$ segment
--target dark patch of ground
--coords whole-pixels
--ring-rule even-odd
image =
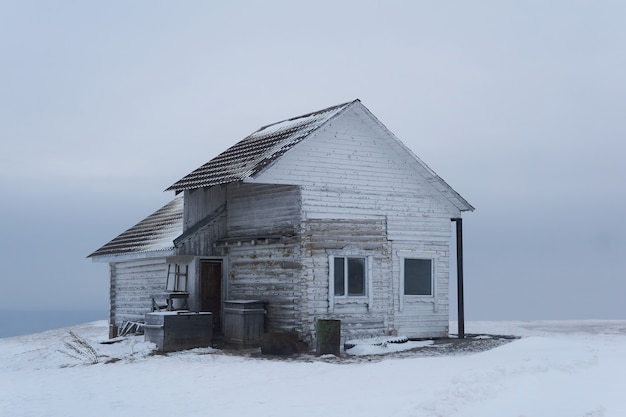
[[[435,339],[433,344],[404,351],[370,355],[351,355],[343,350],[340,358],[330,355],[318,356],[314,353],[303,353],[286,356],[275,356],[262,354],[259,348],[237,349],[220,349],[218,354],[241,356],[257,359],[289,361],[310,362],[322,361],[332,363],[343,364],[369,362],[377,362],[389,359],[444,356],[473,354],[489,350],[506,344],[519,338],[514,336],[498,335],[488,335],[468,334],[464,339],[450,338]],[[218,353],[214,351],[212,355]]]

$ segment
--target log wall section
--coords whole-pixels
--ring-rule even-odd
[[[228,266],[227,299],[257,299],[268,302],[267,307],[266,326],[268,331],[298,331],[301,317],[301,309],[300,304],[306,290],[301,281],[300,249],[296,235],[300,225],[300,194],[299,187],[251,184],[231,184],[228,188],[227,240],[220,243],[222,250],[227,252]]]
[[[268,301],[266,323],[269,331],[291,331],[296,329],[301,317],[299,304],[304,292],[300,279],[299,245],[296,238],[301,222],[301,200],[299,187],[288,185],[275,185],[235,183],[186,192],[184,221],[185,229],[192,227],[223,205],[227,208],[224,213],[186,239],[178,248],[178,255],[192,255],[199,257],[218,256],[225,260],[225,278],[222,284],[224,300],[257,299]],[[199,281],[199,268],[191,279],[197,288]]]
[[[303,315],[302,320],[302,331],[313,343],[315,339],[315,324],[318,319],[338,319],[342,321],[342,335],[343,339],[388,335],[393,329],[393,291],[389,281],[391,274],[391,246],[386,237],[386,220],[384,216],[371,219],[307,219],[304,223],[302,246],[303,252],[303,281],[307,290],[302,302]],[[367,259],[366,297],[337,297],[329,298],[330,284],[329,258],[334,255],[341,256],[358,256]]]

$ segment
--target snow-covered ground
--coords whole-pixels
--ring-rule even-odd
[[[383,353],[412,347],[418,349],[381,356],[356,356],[343,354],[341,358],[306,355],[287,359],[266,358],[258,354],[235,354],[209,348],[156,356],[150,344],[143,341],[143,337],[132,337],[114,344],[101,344],[108,334],[105,321],[75,327],[0,340],[0,416],[237,416],[409,416],[529,417],[533,416],[570,417],[626,416],[626,321],[468,322],[466,333],[506,335],[516,335],[522,338],[483,351],[449,348],[453,343],[408,342],[416,345],[389,343],[370,348],[357,345],[355,353]]]

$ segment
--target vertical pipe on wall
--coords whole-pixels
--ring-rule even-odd
[[[116,274],[116,264],[110,261],[109,266],[109,281],[110,279],[109,286],[109,338],[111,339],[117,337],[117,333],[116,314],[115,307],[117,304],[115,299],[116,289],[116,284],[115,280]]]
[[[465,337],[464,320],[464,304],[463,281],[463,253],[462,230],[462,218],[453,218],[450,220],[456,223],[456,244],[457,266],[457,288],[458,310],[458,336],[461,340]]]

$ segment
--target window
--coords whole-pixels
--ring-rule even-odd
[[[348,257],[334,257],[334,296],[366,296],[366,258]]]
[[[416,259],[404,258],[404,295],[415,295],[428,296],[433,295],[432,268],[432,259]]]

